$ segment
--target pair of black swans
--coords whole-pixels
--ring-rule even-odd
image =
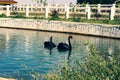
[[[72,38],[72,36],[69,36],[68,39],[68,44],[62,42],[57,45],[58,52],[59,51],[61,51],[72,50],[71,41],[70,41]],[[44,47],[47,48],[52,48],[56,47],[56,44],[52,42],[52,35],[50,38],[50,41],[45,41],[44,43]]]

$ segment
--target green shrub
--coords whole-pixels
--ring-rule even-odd
[[[82,7],[86,7],[87,4],[86,3],[82,3],[81,5]]]
[[[118,53],[114,54],[110,54],[109,52],[105,54],[109,54],[105,57],[104,58],[104,54],[102,54],[98,51],[96,49],[93,45],[88,43],[89,44],[85,44],[89,47],[88,54],[89,52],[88,56],[85,57],[85,61],[82,63],[78,60],[76,60],[76,64],[75,62],[74,67],[73,65],[69,66],[65,65],[61,67],[61,68],[54,72],[50,73],[49,73],[44,76],[46,80],[120,80],[120,67],[119,69],[120,63],[120,54]]]
[[[18,14],[14,16],[12,17],[14,18],[27,18],[22,14]]]
[[[104,23],[108,24],[109,22],[109,20],[103,20],[103,24]]]
[[[73,17],[73,21],[76,22],[80,22],[81,20],[81,18],[77,17]]]
[[[119,2],[115,5],[118,7],[120,7],[120,3]]]
[[[120,24],[120,20],[111,20],[109,21],[111,24],[118,25]]]
[[[32,18],[36,19],[40,19],[41,18],[36,15],[36,16]]]
[[[0,13],[0,17],[5,18],[3,17],[8,17],[6,15],[2,13],[1,15]]]

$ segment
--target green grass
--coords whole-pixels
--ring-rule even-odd
[[[50,20],[51,19],[51,20],[58,20],[58,21],[69,21],[69,22],[78,22],[79,23],[79,22],[83,22],[83,23],[98,23],[98,24],[111,24],[111,25],[120,25],[120,19],[119,19],[119,16],[115,16],[115,20],[109,20],[109,19],[101,19],[99,18],[97,19],[96,17],[95,19],[89,19],[89,20],[85,18],[82,17],[80,17],[80,15],[76,16],[76,15],[72,14],[72,18],[69,18],[69,19],[65,19],[65,17],[64,18],[61,18],[59,16],[62,16],[60,14],[54,17],[49,16],[49,18],[46,19],[46,18],[44,18],[44,15],[42,13],[41,16],[38,16],[39,14],[35,14],[35,13],[29,14],[32,15],[32,17],[25,17],[25,14],[22,13],[16,13],[16,15],[13,16],[10,16],[10,18],[43,19],[43,20]],[[5,14],[2,14],[0,15],[1,18],[7,18],[7,16]],[[84,17],[86,16],[84,15]],[[83,15],[82,15],[83,16]]]
[[[26,18],[24,14],[22,13],[15,13],[17,14],[13,16],[9,16],[12,18]]]
[[[115,20],[101,19],[93,19],[87,20],[89,19],[84,19],[77,17],[79,18],[73,19],[75,18],[66,19],[62,19],[59,21],[65,21],[78,22],[88,23],[92,23],[95,24],[96,23],[101,24],[105,24],[116,25],[120,25],[120,20]]]

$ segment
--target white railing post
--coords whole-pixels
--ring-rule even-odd
[[[56,9],[57,11],[58,9],[58,4],[55,5]]]
[[[74,12],[76,12],[77,5],[75,4],[73,8]]]
[[[45,6],[45,18],[48,18],[49,14],[48,16],[49,12],[49,5]]]
[[[113,4],[111,8],[110,20],[114,20],[115,12],[115,4]]]
[[[30,3],[29,8],[30,10],[28,11],[32,12],[32,9],[33,5],[31,4]]]
[[[26,5],[26,17],[29,17],[29,7],[30,6]]]
[[[68,19],[69,17],[69,6],[67,5],[65,5],[65,18]]]
[[[91,17],[91,9],[88,3],[86,6],[86,9],[87,19],[90,19]]]
[[[7,4],[7,8],[6,11],[7,9],[6,16],[10,16],[10,9],[9,11],[10,6],[8,5]]]
[[[98,4],[97,10],[98,8],[98,13],[100,13],[101,12],[100,7],[101,9],[101,4]]]

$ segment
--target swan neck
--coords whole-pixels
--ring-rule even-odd
[[[68,38],[69,49],[71,50],[72,48],[70,38]]]
[[[52,42],[52,37],[50,37],[50,42]]]

